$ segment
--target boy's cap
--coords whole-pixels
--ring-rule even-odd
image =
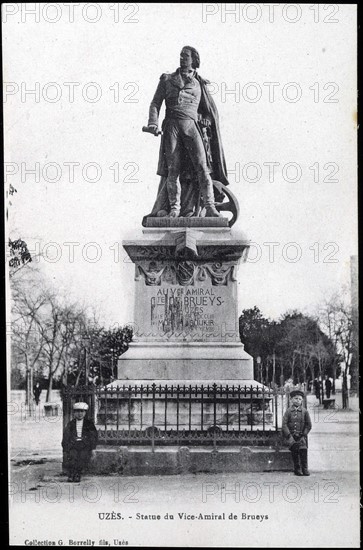
[[[301,390],[294,390],[290,392],[290,397],[292,398],[298,395],[299,396],[304,397],[304,392]]]
[[[83,402],[77,402],[79,403],[75,403],[73,407],[73,410],[76,410],[87,411],[89,408],[88,404]]]

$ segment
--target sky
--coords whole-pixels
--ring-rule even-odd
[[[239,311],[257,305],[267,317],[277,318],[289,309],[309,310],[350,280],[350,256],[357,254],[356,105],[356,11],[355,5],[308,5],[236,4],[238,12],[226,13],[234,4],[81,4],[72,8],[67,4],[35,4],[36,13],[27,13],[23,4],[6,4],[3,28],[3,53],[5,92],[5,155],[7,182],[18,190],[11,198],[7,231],[12,238],[24,238],[50,283],[70,298],[97,307],[106,324],[133,322],[134,292],[134,267],[122,247],[123,240],[142,236],[141,220],[152,208],[158,185],[156,172],[160,139],[140,131],[147,122],[149,106],[161,74],[176,70],[183,45],[196,46],[201,58],[200,74],[211,82],[210,89],[218,109],[231,190],[238,198],[241,212],[232,232],[246,234],[251,241],[250,256],[238,271]]]

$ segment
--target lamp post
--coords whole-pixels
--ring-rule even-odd
[[[116,377],[115,375],[114,368],[114,363],[115,355],[114,355],[116,350],[114,348],[110,348],[110,351],[112,355],[111,357],[112,367],[111,382],[113,382]]]
[[[276,360],[275,351],[273,351],[273,355],[272,359],[273,363],[273,368],[272,379],[273,387],[275,387],[276,383],[275,377],[276,379]]]
[[[258,370],[259,380],[262,384],[262,364],[261,357],[259,356],[257,356],[256,361]]]
[[[349,409],[349,398],[348,379],[348,375],[352,358],[352,354],[349,354],[347,359],[345,363],[343,375],[342,392],[342,408],[345,409]]]
[[[309,354],[298,349],[293,351],[293,365],[294,367],[295,358],[295,354],[296,354],[303,357],[309,357]],[[303,367],[304,385],[304,391],[307,391],[308,386],[306,376],[306,364],[304,359]],[[321,372],[320,355],[319,357],[319,371],[320,377],[322,380]],[[323,383],[322,386],[322,390],[323,388]]]
[[[104,362],[101,358],[100,363],[100,379],[101,385],[102,387],[104,383],[103,380],[103,366]]]
[[[30,369],[31,368],[27,367],[26,372],[26,408],[27,412],[31,413],[31,402],[32,398],[31,394]]]
[[[87,335],[85,335],[82,340],[83,345],[85,350],[85,385],[88,386],[89,382],[89,362],[90,356],[89,358],[90,344],[90,337]]]

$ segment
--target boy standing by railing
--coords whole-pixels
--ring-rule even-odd
[[[283,435],[287,438],[294,465],[294,473],[298,476],[309,476],[308,463],[308,444],[307,437],[312,427],[312,425],[309,413],[303,406],[304,391],[299,390],[293,390],[290,394],[292,405],[286,411],[283,417],[282,428]]]
[[[73,407],[75,418],[69,422],[64,431],[62,442],[62,446],[66,454],[67,462],[69,473],[68,481],[73,482],[80,482],[82,471],[87,467],[91,458],[92,452],[97,447],[98,434],[95,426],[93,422],[85,417],[88,409],[88,404],[83,402],[77,402]]]

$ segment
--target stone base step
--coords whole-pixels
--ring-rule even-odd
[[[284,449],[275,449],[271,447],[220,447],[216,448],[210,447],[179,447],[157,448],[153,451],[151,447],[123,447],[98,446],[93,460],[90,467],[90,473],[105,475],[113,473],[126,476],[135,475],[174,475],[186,473],[199,473],[203,472],[212,473],[243,472],[292,471],[291,451]]]

